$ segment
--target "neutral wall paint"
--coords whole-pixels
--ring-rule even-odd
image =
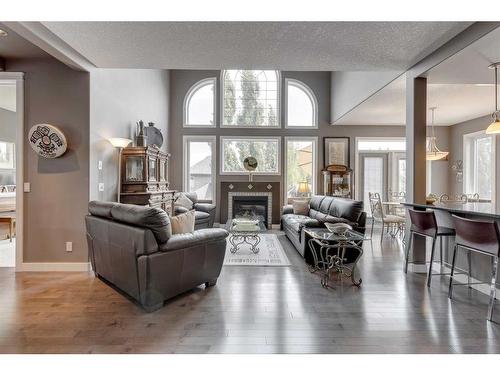
[[[329,125],[330,117],[330,72],[281,72],[282,78],[282,92],[284,92],[284,84],[285,78],[292,78],[302,81],[312,89],[318,101],[318,129],[290,129],[284,128],[284,110],[281,111],[282,129],[257,129],[199,128],[183,128],[183,100],[190,87],[200,80],[210,77],[217,77],[217,104],[219,104],[220,92],[220,71],[172,70],[170,84],[170,150],[172,154],[172,166],[170,176],[171,186],[177,190],[183,190],[183,172],[182,168],[183,148],[183,135],[249,136],[282,136],[282,144],[284,148],[284,136],[318,136],[318,170],[323,169],[323,137],[350,137],[350,162],[353,169],[355,165],[355,137],[405,137],[405,130],[404,126],[335,126]],[[217,144],[216,173],[216,184],[217,188],[216,201],[220,200],[219,185],[221,181],[246,181],[248,176],[234,176],[220,175],[220,165],[219,154],[220,146],[218,137]],[[255,181],[277,181],[281,183],[283,196],[284,174],[284,152],[282,152],[282,176],[254,176]],[[317,192],[322,193],[322,183],[319,172],[317,178]],[[218,109],[215,123],[220,124],[220,115]],[[446,190],[446,186],[435,186],[440,190]],[[442,173],[441,168],[437,168],[435,173]],[[220,219],[218,211],[216,220]],[[443,184],[447,182],[445,177]]]
[[[164,139],[163,150],[168,151],[168,114],[169,72],[165,70],[119,69],[97,69],[90,72],[90,198],[99,200],[116,201],[118,164],[118,153],[107,140],[113,137],[120,137],[134,139],[136,130],[136,122],[141,119],[146,123],[152,121],[162,132]],[[100,182],[104,183],[104,192],[98,192],[98,186]],[[103,169],[99,172],[98,165],[100,159],[103,163]]]
[[[398,71],[375,72],[365,71],[336,71],[331,73],[331,112],[330,121],[333,123],[352,109],[368,98],[403,73]]]
[[[89,74],[71,69],[52,58],[11,60],[7,60],[7,71],[16,72],[25,72],[24,90],[25,94],[24,163],[24,171],[25,181],[31,183],[31,192],[24,195],[24,262],[88,262],[84,222],[84,218],[87,212],[89,175]],[[58,126],[68,138],[68,150],[62,157],[55,159],[45,159],[37,156],[31,149],[27,141],[28,128],[39,123],[49,123]],[[65,252],[65,244],[68,240],[73,242],[73,252]]]
[[[16,129],[17,117],[16,112],[0,108],[0,140],[8,142],[16,142]]]

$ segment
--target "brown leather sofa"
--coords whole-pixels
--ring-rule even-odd
[[[227,231],[217,228],[198,230],[192,233],[171,235],[170,218],[164,211],[156,208],[110,202],[91,201],[89,205],[89,214],[85,219],[90,260],[95,274],[112,284],[140,303],[145,310],[149,312],[159,309],[163,306],[164,301],[204,283],[207,287],[215,285],[221,270],[225,254]]]
[[[313,260],[308,245],[309,236],[305,233],[304,228],[309,227],[324,227],[324,222],[335,223],[346,223],[352,226],[358,232],[365,233],[366,218],[366,214],[363,210],[363,202],[351,199],[328,196],[318,195],[312,197],[309,203],[309,209],[307,215],[300,215],[294,214],[292,205],[283,206],[283,213],[281,219],[281,228],[297,250],[307,263],[311,264]]]
[[[205,228],[212,228],[214,223],[216,209],[216,205],[209,203],[205,203],[199,202],[196,194],[192,193],[184,192],[183,194],[193,202],[193,206],[194,207],[190,208],[195,210],[195,230]],[[174,215],[178,215],[186,212],[190,209],[183,207],[175,205]]]

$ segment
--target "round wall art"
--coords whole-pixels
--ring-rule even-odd
[[[67,141],[65,135],[55,126],[48,124],[36,124],[30,130],[28,136],[29,142],[33,150],[40,156],[47,158],[57,158],[64,154],[67,148]]]

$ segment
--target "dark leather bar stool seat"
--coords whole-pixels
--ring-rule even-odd
[[[452,299],[453,285],[464,285],[454,283],[453,278],[455,267],[456,256],[458,248],[463,248],[469,252],[474,252],[488,256],[492,258],[492,270],[490,288],[490,299],[487,320],[492,320],[496,294],[496,282],[498,267],[498,260],[500,252],[500,237],[498,224],[495,222],[480,221],[468,219],[452,215],[456,233],[456,238],[453,255],[451,270],[451,275],[449,287],[449,298]],[[483,282],[477,282],[476,284],[487,284]],[[471,285],[470,281],[468,284]]]
[[[440,261],[442,264],[443,254],[443,237],[455,236],[455,231],[453,228],[438,226],[435,215],[433,211],[419,211],[408,209],[411,224],[408,244],[406,252],[405,267],[405,273],[407,273],[410,251],[413,241],[413,236],[416,235],[432,238],[432,247],[427,280],[427,286],[430,287],[432,275],[432,267],[434,260],[435,246],[437,238],[440,238]],[[450,275],[448,274],[438,273],[437,275]]]

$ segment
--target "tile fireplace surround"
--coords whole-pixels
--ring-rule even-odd
[[[267,216],[268,223],[279,224],[281,207],[280,205],[281,199],[280,183],[275,181],[271,182],[251,182],[245,181],[231,182],[221,182],[220,188],[221,193],[220,200],[220,223],[226,223],[229,217],[232,217],[233,205],[233,196],[264,196],[268,197]]]

